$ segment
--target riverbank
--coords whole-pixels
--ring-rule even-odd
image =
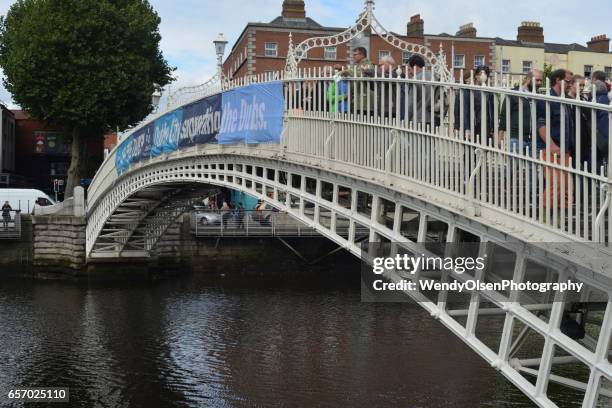
[[[330,275],[342,270],[350,270],[359,273],[359,260],[343,250],[337,251],[337,245],[322,237],[292,238],[243,238],[237,237],[196,239],[190,231],[189,215],[185,215],[172,224],[151,252],[151,257],[144,259],[112,259],[85,263],[85,225],[82,217],[58,216],[31,217],[25,214],[22,218],[22,238],[17,241],[4,241],[0,247],[0,276],[16,276],[38,279],[117,280],[149,280],[162,279],[190,273],[217,275],[256,276],[296,276],[298,272],[325,261]],[[284,268],[278,268],[278,259],[284,259]]]

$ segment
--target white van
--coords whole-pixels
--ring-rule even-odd
[[[0,188],[0,206],[2,206],[6,200],[8,201],[13,210],[21,210],[22,213],[32,213],[34,209],[34,205],[37,204],[43,206],[52,205],[56,203],[52,198],[42,191],[35,189],[24,189],[4,188]]]

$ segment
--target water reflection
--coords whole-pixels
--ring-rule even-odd
[[[296,406],[505,407],[532,407],[531,403],[457,339],[416,305],[404,304],[368,304],[360,302],[359,278],[326,279],[323,273],[314,277],[282,282],[253,277],[236,279],[190,276],[163,282],[96,286],[66,282],[0,280],[0,362],[0,384],[70,387],[72,401],[87,406],[93,405],[119,407],[138,406]]]

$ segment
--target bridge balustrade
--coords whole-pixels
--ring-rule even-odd
[[[538,90],[533,86],[528,90],[513,89],[510,77],[495,76],[483,84],[440,82],[432,71],[411,72],[404,68],[397,71],[360,73],[349,69],[333,76],[329,70],[301,71],[298,76],[289,78],[280,73],[252,76],[224,82],[223,91],[263,82],[280,81],[284,84],[285,122],[280,144],[265,146],[281,153],[317,160],[323,166],[346,165],[400,178],[411,184],[454,195],[465,203],[464,208],[469,215],[478,215],[482,208],[494,209],[530,222],[536,227],[554,231],[570,239],[611,243],[612,218],[611,185],[612,165],[610,161],[612,146],[608,141],[612,123],[612,106],[596,102],[595,96],[586,99],[583,92],[570,99],[563,84],[560,96],[550,95],[550,85]],[[115,148],[105,161],[89,190],[90,203],[95,203],[112,185],[118,177],[114,168]],[[197,149],[186,148],[169,156],[191,155]],[[145,160],[133,168],[146,165]]]
[[[274,210],[244,210],[241,214],[234,209],[226,210],[220,209],[216,210],[193,211],[191,221],[191,230],[193,235],[197,237],[307,237],[321,236],[315,228],[301,224],[285,212]],[[346,238],[349,233],[349,223],[337,223],[336,228],[336,233]],[[364,235],[367,230],[356,228],[356,235]],[[327,218],[330,223],[331,214],[319,214],[320,219]],[[314,213],[313,209],[306,209],[305,213]]]

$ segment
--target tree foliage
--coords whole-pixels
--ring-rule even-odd
[[[550,64],[544,63],[543,75],[543,79],[545,82],[546,78],[549,78],[549,80],[553,71],[553,66]]]
[[[34,117],[60,126],[73,134],[73,153],[71,169],[78,173],[80,157],[75,148],[82,148],[82,139],[87,136],[101,136],[105,130],[126,127],[144,118],[151,110],[151,97],[154,82],[164,86],[172,80],[172,71],[159,49],[159,17],[147,0],[18,0],[0,21],[0,63],[5,75],[4,84],[16,103]]]

